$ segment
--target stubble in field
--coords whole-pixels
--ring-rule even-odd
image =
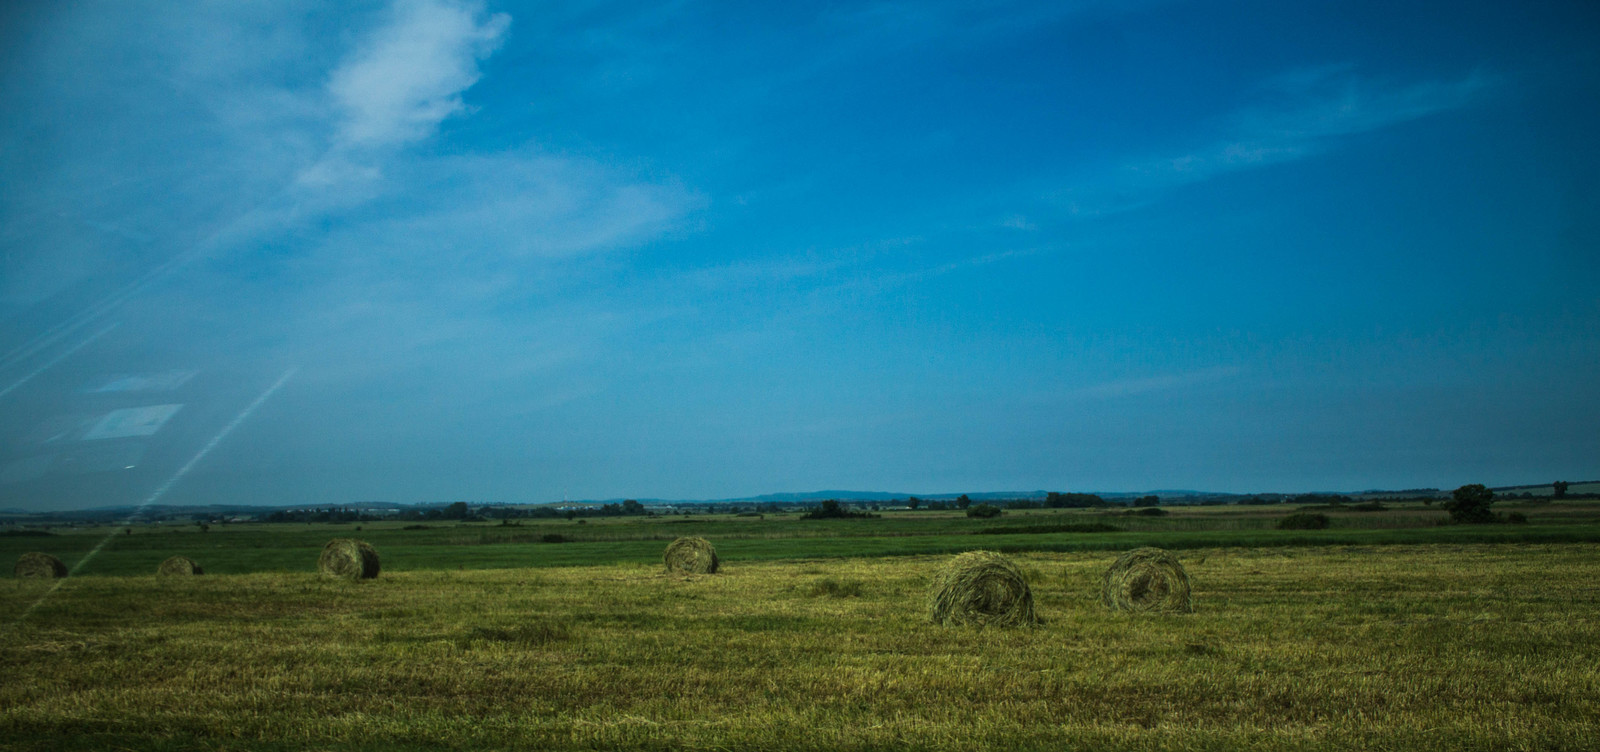
[[[1129,617],[1097,603],[1104,554],[1025,554],[1012,557],[1031,581],[1043,628],[950,630],[930,624],[919,605],[939,557],[738,563],[716,577],[688,580],[662,575],[658,564],[530,570],[399,572],[359,583],[289,573],[187,578],[75,577],[0,639],[0,732],[17,748],[418,748],[1051,749],[1417,749],[1594,748],[1600,681],[1593,672],[1600,636],[1593,583],[1600,574],[1600,549],[1593,546],[1455,546],[1193,551],[1185,562],[1207,607],[1195,614]],[[51,583],[6,581],[0,616],[10,622]]]

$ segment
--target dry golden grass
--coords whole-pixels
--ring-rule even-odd
[[[740,563],[717,577],[686,579],[662,574],[658,564],[532,570],[410,571],[352,584],[307,573],[171,578],[72,577],[18,625],[17,616],[56,583],[0,580],[0,679],[0,745],[12,749],[585,749],[1026,750],[1595,749],[1599,743],[1600,663],[1600,546],[1544,546],[1449,546],[1189,551],[1184,560],[1207,607],[1194,614],[1130,617],[1097,603],[1104,554],[1022,554],[1011,557],[1031,583],[1043,627],[1023,630],[950,630],[928,623],[920,600],[941,557]],[[830,597],[829,582],[852,584],[850,597]]]

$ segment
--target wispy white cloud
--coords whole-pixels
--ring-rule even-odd
[[[482,63],[500,47],[512,20],[505,13],[488,14],[481,3],[468,0],[394,0],[379,25],[364,34],[326,78],[330,133],[322,157],[300,170],[282,212],[290,222],[318,216],[338,216],[341,229],[327,236],[309,254],[364,259],[376,266],[411,265],[380,274],[367,269],[350,281],[364,285],[449,262],[447,274],[473,289],[494,289],[505,271],[484,272],[489,260],[524,262],[563,259],[627,247],[661,233],[701,201],[695,193],[669,181],[645,182],[587,157],[549,154],[531,147],[438,158],[422,156],[403,147],[435,137],[443,120],[472,114],[462,97],[483,76]]]
[[[705,201],[694,189],[598,158],[525,146],[484,150],[463,138],[440,158],[414,146],[448,137],[440,123],[473,116],[469,91],[491,72],[485,63],[507,36],[510,19],[469,0],[395,0],[356,10],[301,0],[260,3],[206,3],[194,8],[82,11],[66,8],[40,32],[28,67],[2,77],[23,83],[2,98],[19,116],[0,130],[0,151],[30,156],[6,163],[6,179],[46,188],[0,199],[0,315],[113,268],[145,269],[179,254],[161,273],[183,273],[182,284],[148,285],[124,308],[164,327],[176,341],[214,320],[235,319],[246,334],[203,354],[214,361],[246,360],[271,350],[291,354],[313,384],[321,368],[351,380],[380,379],[385,368],[428,368],[460,381],[554,369],[595,356],[603,339],[636,324],[639,314],[583,286],[612,263],[606,254],[644,244],[669,232]],[[130,259],[131,247],[151,246],[149,261]],[[54,139],[29,138],[36,130],[56,134]],[[37,176],[19,168],[42,164]]]
[[[1291,70],[1258,85],[1254,102],[1219,120],[1211,129],[1212,137],[1195,147],[1160,156],[1135,158],[1106,168],[1049,197],[1052,203],[1064,206],[1072,217],[1084,218],[1135,210],[1157,201],[1166,191],[1226,175],[1306,159],[1336,150],[1346,139],[1477,105],[1492,96],[1498,82],[1494,76],[1480,72],[1453,79],[1400,83],[1361,77],[1347,64]]]
[[[360,146],[394,145],[417,140],[432,134],[443,120],[466,109],[461,94],[481,78],[479,63],[498,48],[511,19],[504,13],[485,16],[481,5],[442,0],[402,0],[393,6],[390,21],[375,32],[331,74],[327,89],[343,116],[336,140],[342,144]]]
[[[307,71],[327,66],[306,26],[315,6],[302,0],[267,3],[210,3],[135,7],[127,4],[41,7],[12,38],[11,61],[0,74],[0,108],[8,114],[0,128],[0,152],[8,155],[0,180],[29,190],[2,192],[0,206],[0,310],[39,303],[87,278],[121,268],[158,265],[277,191],[322,150],[313,130],[322,105],[299,86]]]
[[[1017,258],[1025,258],[1047,252],[1049,248],[1041,246],[1007,250],[970,256],[929,268],[913,271],[902,276],[897,281],[908,282],[985,266]]]
[[[332,378],[359,380],[371,377],[372,365],[450,373],[455,383],[476,383],[491,374],[514,375],[582,367],[606,338],[637,324],[631,311],[615,311],[610,301],[572,291],[589,274],[605,266],[604,255],[661,237],[704,201],[697,193],[670,180],[647,180],[591,157],[551,154],[533,146],[441,157],[424,155],[406,147],[437,137],[444,119],[472,115],[462,97],[483,75],[482,64],[503,39],[510,19],[454,0],[397,0],[384,21],[334,67],[325,87],[333,106],[324,156],[300,172],[283,213],[301,227],[327,217],[330,230],[306,232],[288,274],[297,281],[292,296],[270,304],[282,308],[285,334],[308,362],[324,364]]]
[[[1122,379],[1100,383],[1066,391],[1055,395],[1054,399],[1083,400],[1104,400],[1181,390],[1201,385],[1227,380],[1243,373],[1243,369],[1230,366],[1218,366],[1188,372]]]
[[[692,291],[695,295],[724,294],[732,290],[746,290],[771,286],[780,287],[823,277],[857,262],[855,258],[842,255],[827,257],[813,255],[802,257],[783,257],[767,259],[744,260],[729,264],[693,269],[672,275],[664,284],[672,288]]]
[[[512,20],[506,13],[486,15],[481,4],[457,0],[396,0],[383,14],[383,22],[368,32],[332,69],[324,86],[327,140],[321,157],[298,172],[293,198],[302,210],[325,211],[363,204],[381,195],[386,166],[401,148],[432,137],[447,118],[470,114],[462,96],[482,77],[481,63],[498,49]]]
[[[368,378],[374,362],[394,368],[444,369],[463,381],[583,365],[601,349],[598,344],[653,314],[630,301],[627,307],[586,287],[584,280],[607,269],[606,254],[644,243],[670,231],[703,201],[697,193],[675,184],[641,181],[592,160],[552,156],[530,149],[443,158],[411,158],[390,166],[387,182],[396,186],[365,205],[342,212],[338,228],[319,237],[292,262],[293,293],[271,304],[284,310],[284,331],[307,361],[326,364],[345,379]]]
[[[1340,138],[1387,128],[1467,106],[1479,101],[1493,87],[1494,79],[1478,72],[1456,80],[1396,84],[1360,78],[1347,65],[1294,70],[1272,79],[1262,88],[1262,101],[1227,118],[1224,136],[1208,145],[1176,155],[1137,162],[1125,168],[1133,183],[1159,188],[1200,181],[1222,174],[1305,158],[1331,149]]]
[[[1000,226],[1005,228],[1014,230],[1031,231],[1038,229],[1037,225],[1030,221],[1024,215],[1018,214],[1012,214],[1007,216],[1000,222]]]
[[[410,188],[391,205],[380,201],[376,218],[357,225],[355,246],[373,244],[377,255],[386,259],[480,255],[514,259],[562,259],[625,248],[661,234],[703,201],[695,192],[676,184],[639,181],[592,160],[552,156],[530,149],[415,161],[395,168],[395,179]]]

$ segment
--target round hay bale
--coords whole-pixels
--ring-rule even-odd
[[[711,543],[703,537],[680,537],[669,544],[664,553],[664,562],[668,572],[686,574],[715,574],[719,566],[719,560]]]
[[[67,577],[68,571],[64,564],[54,556],[39,552],[29,552],[20,556],[14,568],[14,575],[18,578],[42,578],[49,579]]]
[[[204,574],[203,568],[193,560],[180,555],[175,555],[163,561],[158,567],[157,575],[199,575]]]
[[[1131,550],[1121,555],[1106,572],[1103,579],[1102,602],[1114,610],[1138,612],[1192,613],[1190,580],[1179,560],[1169,552],[1158,548],[1147,547]]]
[[[1032,626],[1041,623],[1034,610],[1031,590],[1023,573],[1005,557],[990,551],[973,551],[956,555],[934,576],[927,598],[927,604],[932,622],[944,625],[1011,626]]]
[[[328,576],[351,580],[370,579],[378,576],[380,569],[378,552],[369,544],[363,541],[342,538],[329,541],[325,546],[319,558],[318,567],[321,573]]]

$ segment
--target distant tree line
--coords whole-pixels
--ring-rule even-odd
[[[337,523],[367,521],[381,519],[358,509],[354,510],[347,507],[329,507],[325,508],[314,508],[277,510],[267,515],[263,519],[268,522],[294,522],[299,523],[322,522],[332,522]]]
[[[853,510],[841,505],[838,500],[829,499],[821,502],[817,507],[813,508],[802,515],[802,519],[855,519],[874,518],[878,515],[863,511]]]
[[[1004,503],[1004,508],[1009,509],[1076,508],[1090,508],[1111,506],[1112,502],[1106,500],[1097,494],[1077,493],[1049,492],[1044,500],[1033,500],[1023,499],[1011,500]]]
[[[511,519],[571,519],[593,517],[647,516],[654,514],[637,500],[629,499],[619,503],[608,503],[598,506],[569,507],[564,509],[548,506],[526,507],[499,506],[483,507],[478,511],[485,518],[506,520]]]
[[[952,500],[930,500],[917,497],[860,503],[851,508],[835,498],[818,503],[796,501],[678,506],[677,513],[777,514],[799,510],[809,519],[873,516],[866,511],[903,506],[913,510],[970,511],[979,506],[1007,509],[1095,508],[1116,506],[1155,507],[1163,502],[1158,496],[1148,495],[1112,501],[1090,493],[1050,492],[1043,498],[990,499],[978,505],[966,493]],[[334,506],[275,510],[259,518],[267,522],[342,523],[395,519],[412,522],[535,519],[569,519],[593,517],[649,516],[653,513],[637,500],[630,499],[617,503],[565,507],[543,506],[477,505],[462,500],[441,506],[406,507],[393,514],[379,514],[371,509]],[[1504,517],[1485,512],[1494,499],[1557,500],[1600,498],[1594,491],[1573,493],[1569,481],[1555,481],[1549,485],[1550,494],[1540,496],[1528,491],[1494,491],[1477,483],[1461,487],[1442,500],[1437,489],[1421,488],[1382,492],[1383,502],[1439,502],[1455,522],[1501,521],[1523,516],[1517,513]],[[1347,494],[1254,494],[1234,496],[1186,497],[1175,503],[1200,506],[1228,504],[1321,506],[1382,510],[1375,502],[1358,503],[1358,498]],[[148,521],[184,519],[213,524],[227,522],[226,515],[150,514]],[[70,513],[60,517],[84,517],[87,513]],[[1359,496],[1370,497],[1377,492],[1366,492]],[[1462,490],[1483,487],[1483,492]]]

